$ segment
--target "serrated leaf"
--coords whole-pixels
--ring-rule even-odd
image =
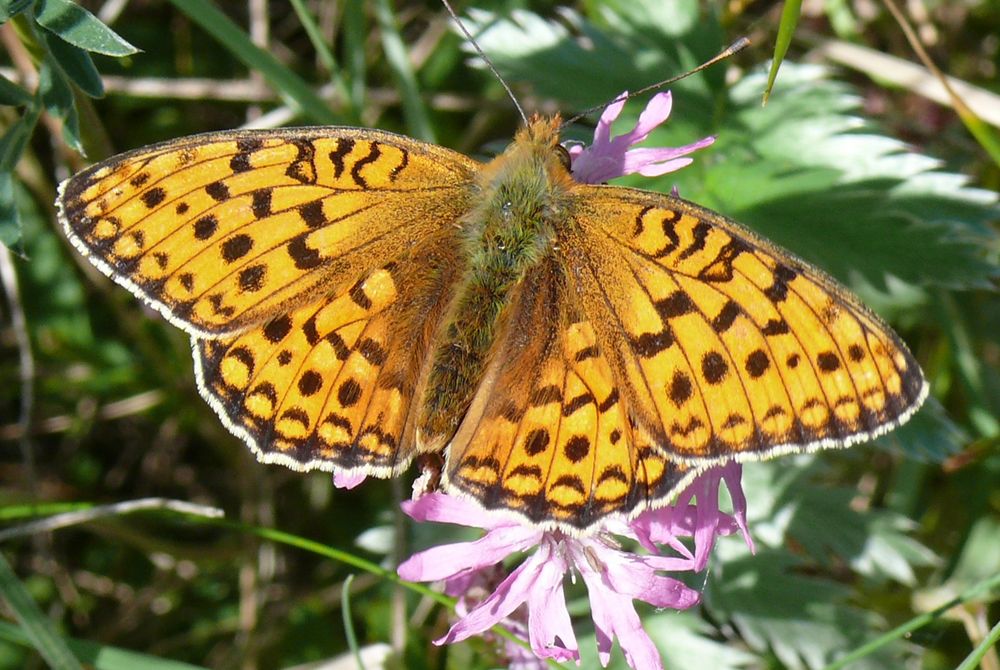
[[[50,114],[62,121],[62,132],[63,138],[70,147],[83,154],[83,149],[79,134],[79,126],[78,115],[70,86],[68,81],[58,68],[44,60],[39,71],[39,91],[43,105]]]
[[[51,55],[64,74],[85,93],[92,98],[98,98],[103,97],[104,93],[103,83],[90,55],[84,50],[53,35],[44,35],[44,41]]]
[[[33,103],[33,96],[23,88],[0,75],[0,105],[15,106],[24,106]]]
[[[870,124],[855,116],[859,103],[844,85],[827,81],[823,69],[788,63],[768,107],[761,109],[756,98],[764,80],[763,72],[747,77],[731,90],[737,132],[723,129],[712,154],[723,154],[702,183],[692,185],[696,195],[682,192],[745,223],[848,282],[857,274],[873,286],[884,291],[891,276],[913,283],[958,287],[985,286],[997,272],[996,266],[985,259],[984,251],[997,237],[984,226],[998,214],[996,195],[967,187],[962,176],[939,172],[937,161],[911,153],[900,141],[876,134]],[[677,178],[685,183],[683,171]]]
[[[850,562],[851,568],[862,575],[888,578],[911,587],[918,582],[913,568],[932,566],[939,563],[938,557],[929,549],[918,542],[907,534],[915,530],[916,524],[902,516],[885,511],[874,514],[866,524],[866,540],[861,552],[852,558]]]
[[[824,467],[824,459],[816,456],[801,456],[776,463],[745,467],[744,487],[750,500],[751,529],[761,544],[776,548],[783,546],[788,538],[793,539],[801,554],[818,565],[829,566],[839,563],[849,564],[858,574],[877,581],[889,579],[908,584],[915,582],[913,567],[934,565],[936,556],[908,534],[914,530],[913,522],[900,514],[882,509],[855,510],[851,505],[855,490],[817,482],[819,471]]]
[[[908,152],[899,140],[875,134],[867,123],[854,115],[860,103],[847,86],[826,80],[824,70],[788,63],[775,97],[762,109],[757,97],[765,82],[763,72],[746,78],[731,91],[725,116],[709,127],[704,109],[714,107],[699,98],[676,96],[675,113],[667,127],[649,139],[650,146],[688,143],[712,130],[720,132],[709,158],[696,158],[696,166],[666,177],[658,188],[667,191],[674,182],[681,184],[681,193],[751,226],[847,282],[859,277],[882,290],[893,276],[914,283],[959,287],[984,286],[998,273],[995,265],[985,260],[983,250],[997,239],[987,222],[998,215],[996,194],[967,187],[962,176],[940,172],[937,161]],[[580,74],[560,70],[547,67],[545,76],[576,82]],[[595,61],[591,76],[602,80],[605,66]],[[521,24],[539,26],[540,19],[521,18]],[[650,189],[650,181],[628,183]]]
[[[714,617],[731,622],[750,646],[758,650],[770,649],[786,667],[795,670],[823,667],[845,651],[857,645],[879,621],[876,615],[844,604],[848,591],[846,587],[833,581],[805,576],[799,572],[804,567],[800,561],[784,551],[765,549],[752,556],[730,559],[711,575],[705,595],[705,604]],[[892,667],[886,656],[897,649],[889,649],[884,655],[868,657],[856,668],[877,668]]]
[[[87,51],[113,56],[125,56],[138,53],[137,49],[104,24],[91,13],[70,0],[38,0],[35,10],[35,18],[40,25],[69,43]]]
[[[643,618],[644,627],[656,643],[661,652],[665,668],[688,668],[693,658],[705,667],[718,670],[736,669],[749,667],[757,658],[752,654],[733,645],[710,638],[713,632],[709,626],[700,618],[685,612],[664,612]]]

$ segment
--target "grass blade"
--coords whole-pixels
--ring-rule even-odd
[[[82,670],[80,663],[53,628],[16,575],[4,556],[0,553],[0,593],[19,623],[26,640],[44,659],[49,666],[56,670]]]

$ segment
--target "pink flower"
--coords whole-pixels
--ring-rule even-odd
[[[646,176],[658,176],[680,169],[694,160],[685,156],[713,143],[716,139],[710,136],[691,144],[675,148],[645,148],[629,149],[633,145],[644,141],[654,129],[669,117],[672,106],[672,97],[670,92],[655,94],[641,114],[637,124],[630,132],[611,138],[611,125],[620,114],[627,99],[627,90],[604,110],[595,130],[593,142],[588,148],[576,143],[568,147],[572,163],[572,172],[577,181],[584,183],[604,183],[611,179],[628,174],[637,173]]]
[[[349,490],[354,488],[361,484],[368,476],[360,472],[350,471],[342,471],[338,470],[333,473],[333,482],[336,488]]]
[[[435,547],[416,554],[398,567],[399,576],[410,581],[445,581],[447,592],[458,595],[511,555],[535,550],[486,597],[473,605],[460,599],[461,617],[436,644],[453,643],[483,633],[499,623],[509,626],[521,606],[526,606],[528,641],[537,658],[579,662],[579,653],[562,586],[567,573],[581,575],[587,587],[597,635],[599,657],[603,666],[608,664],[613,641],[616,636],[630,666],[637,670],[662,669],[658,650],[644,630],[633,602],[638,599],[660,608],[685,609],[699,602],[699,593],[663,572],[701,570],[716,538],[745,528],[745,510],[739,486],[740,465],[732,464],[701,474],[682,496],[679,504],[645,512],[631,522],[611,521],[598,533],[576,538],[561,532],[543,531],[512,518],[507,514],[484,510],[466,499],[435,492],[402,504],[405,512],[417,521],[436,521],[483,528],[487,532],[479,540]],[[724,478],[734,500],[735,516],[725,514],[718,510],[719,481]],[[639,555],[623,550],[622,541],[638,542],[650,552]],[[681,535],[694,538],[694,553],[679,541]],[[698,508],[689,504],[693,494],[698,496]],[[680,555],[663,555],[665,549]]]

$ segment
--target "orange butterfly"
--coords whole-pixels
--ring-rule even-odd
[[[191,335],[199,389],[229,429],[249,444],[260,460],[303,470],[336,470],[387,477],[401,472],[418,453],[444,453],[443,487],[472,496],[486,508],[508,509],[544,527],[581,532],[610,515],[631,515],[667,501],[698,472],[719,463],[851,445],[887,431],[911,416],[928,392],[920,369],[904,345],[882,321],[830,277],[715,212],[662,193],[576,182],[558,136],[559,120],[534,118],[503,154],[486,165],[440,147],[378,130],[326,127],[205,134],[132,151],[89,168],[62,185],[58,205],[68,238],[99,268]]]

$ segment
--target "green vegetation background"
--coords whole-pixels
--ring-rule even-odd
[[[247,124],[355,124],[394,130],[485,158],[504,146],[519,123],[511,103],[454,31],[437,1],[81,2],[110,23],[123,42],[67,0],[2,0],[0,106],[0,238],[10,249],[0,254],[0,464],[0,668],[75,667],[69,651],[99,668],[278,668],[346,655],[391,652],[386,667],[487,669],[503,663],[482,639],[442,649],[429,644],[447,628],[449,609],[379,573],[401,556],[458,535],[448,528],[414,528],[397,511],[408,482],[368,482],[351,493],[333,489],[329,476],[258,465],[196,394],[187,339],[93,270],[71,250],[54,221],[55,184],[88,162],[156,141]],[[669,668],[911,668],[998,667],[1000,543],[1000,311],[997,300],[997,183],[994,131],[893,82],[894,63],[917,60],[884,3],[808,2],[767,107],[760,104],[782,7],[777,3],[638,0],[555,2],[486,0],[458,8],[528,110],[570,114],[692,67],[743,34],[755,44],[727,63],[676,85],[673,119],[648,144],[683,144],[713,133],[720,139],[690,167],[659,180],[626,180],[632,184],[679,193],[746,223],[844,280],[898,327],[931,379],[932,399],[909,425],[869,446],[748,466],[745,477],[756,557],[735,538],[721,541],[708,574],[691,581],[704,591],[704,604],[686,613],[642,611]],[[933,58],[951,75],[996,94],[1000,8],[988,0],[948,3],[919,0],[905,6]],[[49,531],[26,525],[56,514],[156,496],[221,508],[228,523],[163,510],[111,515]],[[584,593],[571,589],[571,608],[582,633],[589,627]],[[844,45],[866,49],[851,67],[828,60]],[[645,103],[631,101],[618,127],[627,130]],[[582,639],[585,668],[596,664],[592,637]],[[586,140],[591,126],[582,122],[571,135]]]

